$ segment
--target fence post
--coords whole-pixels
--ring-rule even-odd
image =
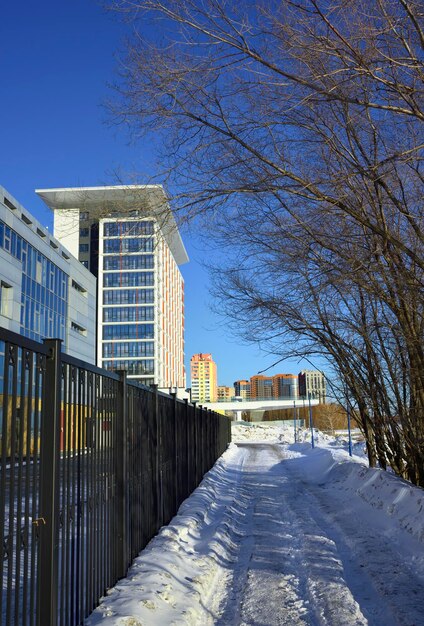
[[[193,453],[193,476],[190,487],[190,492],[197,486],[197,473],[198,475],[197,467],[198,463],[197,444],[197,430],[198,426],[197,419],[197,401],[192,402],[193,406],[193,438],[192,442],[193,448],[192,455]]]
[[[159,407],[158,388],[158,384],[152,384],[151,386],[154,396],[154,410],[155,428],[154,426],[156,441],[155,458],[156,470],[155,474],[156,486],[156,528],[158,529],[162,526],[163,520],[163,500],[162,479],[161,456],[161,450],[162,440],[160,418]]]
[[[190,483],[189,479],[190,465],[190,437],[189,414],[189,401],[186,397],[184,400],[185,404],[185,432],[186,436],[185,447],[185,460],[184,493],[183,492],[184,500],[189,495],[190,491]]]
[[[115,513],[116,549],[117,577],[121,578],[126,575],[128,564],[127,511],[128,510],[127,491],[128,482],[127,473],[127,439],[128,419],[127,402],[128,398],[127,381],[127,375],[125,371],[120,371],[119,402],[118,406],[120,413],[117,417],[116,424],[116,437],[115,460],[117,502]]]
[[[57,622],[58,596],[59,506],[59,450],[60,428],[61,392],[61,339],[47,339],[43,342],[48,350],[45,375],[43,382],[40,460],[40,516],[36,522],[40,530],[40,543],[38,563],[38,608],[37,623],[41,626],[55,626]]]
[[[170,394],[173,399],[173,422],[174,436],[173,440],[174,450],[173,460],[174,466],[174,509],[176,514],[180,501],[180,496],[179,492],[181,488],[180,479],[179,461],[180,447],[180,436],[179,429],[177,423],[177,394],[178,393],[174,392]]]

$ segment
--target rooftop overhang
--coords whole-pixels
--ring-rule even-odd
[[[174,217],[170,208],[168,199],[162,185],[122,185],[118,186],[86,187],[42,189],[34,190],[51,210],[71,210],[88,211],[92,216],[96,214],[96,219],[103,219],[109,217],[134,217],[137,211],[140,218],[155,218],[158,223],[178,265],[182,265],[189,260]]]

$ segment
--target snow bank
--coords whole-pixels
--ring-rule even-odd
[[[243,462],[243,454],[235,445],[230,446],[211,471],[206,474],[201,484],[183,504],[168,526],[163,527],[134,561],[128,572],[127,578],[119,581],[102,600],[100,605],[85,622],[86,626],[162,626],[170,624],[203,625],[213,624],[212,615],[204,607],[213,602],[209,596],[216,586],[216,578],[224,575],[226,562],[230,561],[237,546],[237,526],[234,522],[234,512],[243,514],[243,504],[236,489],[241,478],[241,466]]]
[[[287,454],[292,460],[293,469],[303,482],[321,484],[353,497],[357,495],[372,507],[384,511],[386,515],[393,519],[397,527],[407,531],[417,539],[424,542],[424,490],[408,482],[389,472],[374,468],[369,468],[365,458],[350,457],[346,451],[329,447],[322,447],[318,445],[314,450],[306,444],[295,444],[288,447]]]

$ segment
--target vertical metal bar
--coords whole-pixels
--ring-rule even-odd
[[[13,366],[11,382],[12,385],[10,403],[10,419],[11,426],[10,449],[10,483],[9,506],[9,523],[7,543],[8,557],[7,591],[6,624],[11,624],[12,608],[13,570],[14,547],[16,550],[16,540],[14,541],[15,496],[16,485],[15,480],[16,444],[16,425],[17,421],[16,417],[17,411],[17,387],[18,347],[10,345],[9,348],[10,352],[8,356],[9,362],[9,366]]]
[[[115,512],[117,576],[119,578],[125,576],[128,567],[127,530],[127,500],[126,496],[127,490],[127,482],[126,480],[127,472],[127,383],[126,372],[120,372],[119,403],[120,414],[118,417],[116,427],[116,456],[115,460],[116,466],[117,503]]]
[[[152,431],[154,450],[154,474],[153,479],[155,487],[155,528],[159,528],[162,524],[162,497],[161,474],[161,444],[160,421],[158,389],[158,384],[151,385],[153,392],[153,412],[154,422]]]
[[[174,513],[177,511],[179,504],[180,476],[179,468],[180,458],[180,423],[177,424],[177,394],[175,393],[171,393],[172,403],[173,435],[171,444],[173,447],[172,461],[173,481],[173,503]]]
[[[21,349],[21,363],[19,379],[20,380],[19,405],[18,409],[17,422],[19,426],[18,447],[18,465],[17,496],[16,534],[16,556],[15,579],[15,623],[20,623],[21,576],[21,534],[23,485],[23,456],[24,448],[23,444],[24,428],[24,410],[23,403],[25,395],[25,351]]]
[[[2,374],[3,382],[3,396],[2,419],[2,434],[1,457],[1,480],[0,493],[1,497],[0,518],[0,539],[2,548],[2,552],[0,560],[0,578],[3,588],[3,579],[4,563],[6,563],[4,546],[5,544],[5,517],[7,493],[6,490],[7,483],[6,478],[7,468],[6,464],[7,458],[7,444],[9,437],[9,433],[10,429],[8,415],[8,403],[9,372],[8,355],[9,345],[5,342],[4,347],[3,370]],[[3,591],[0,595],[0,615],[3,615]]]
[[[297,440],[297,416],[296,403],[294,399],[293,403],[293,407],[294,413],[293,412],[294,418],[294,441],[296,444]]]
[[[315,447],[314,440],[314,436],[313,419],[311,401],[311,395],[309,392],[308,396],[309,404],[309,418],[311,434],[311,445],[313,449]]]
[[[22,613],[23,621],[22,626],[26,626],[28,618],[28,590],[29,576],[30,554],[30,531],[29,527],[30,513],[30,501],[31,497],[30,490],[31,445],[31,424],[33,393],[33,366],[35,355],[27,350],[25,357],[26,364],[27,390],[26,402],[24,403],[26,420],[26,443],[25,456],[26,460],[25,471],[25,480],[24,535],[25,548],[24,557],[23,588],[23,598]]]
[[[68,589],[69,601],[69,620],[71,624],[75,621],[75,567],[76,561],[75,557],[76,515],[76,485],[77,481],[76,466],[77,440],[77,429],[76,425],[77,421],[76,414],[79,398],[78,371],[76,367],[72,366],[71,371],[72,384],[70,398],[69,396],[71,426],[72,446],[70,481],[70,537],[69,556],[70,560],[69,565],[69,585]]]
[[[183,471],[183,483],[184,487],[183,492],[183,497],[186,498],[189,493],[189,460],[190,442],[189,437],[190,433],[189,424],[189,403],[187,397],[184,401],[185,405],[184,414],[184,430],[185,434],[184,443],[185,446],[183,460],[184,458]]]
[[[34,461],[32,467],[32,505],[31,516],[33,521],[31,536],[31,570],[30,579],[31,583],[30,600],[30,606],[31,626],[35,626],[37,615],[37,599],[38,577],[36,573],[38,570],[38,558],[39,534],[38,527],[34,522],[36,520],[39,507],[39,459],[40,451],[39,447],[40,443],[40,428],[42,405],[42,391],[44,387],[45,366],[46,362],[44,355],[37,355],[37,361],[34,396],[35,401],[34,414],[34,450],[33,455]]]
[[[58,523],[59,501],[59,483],[58,479],[60,415],[61,361],[61,339],[51,339],[43,341],[48,349],[43,395],[43,404],[40,471],[40,519],[41,523],[40,536],[39,571],[38,604],[38,626],[55,626],[57,621],[58,569]]]
[[[86,410],[86,381],[87,371],[80,368],[78,369],[79,385],[79,400],[76,413],[77,417],[77,485],[76,530],[76,563],[75,570],[76,574],[75,587],[75,611],[78,624],[81,620],[82,603],[81,586],[81,562],[83,549],[82,508],[82,503],[85,478],[82,471],[82,459],[84,454],[83,445],[83,421]]]

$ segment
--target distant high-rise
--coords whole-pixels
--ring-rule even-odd
[[[249,399],[250,397],[250,390],[251,392],[250,382],[246,380],[238,380],[234,382],[235,397],[236,396],[240,397],[244,400]]]
[[[223,385],[218,385],[217,390],[217,399],[222,401],[227,400],[227,401],[231,401],[231,400],[235,394],[235,390],[234,387],[231,387]]]
[[[278,375],[271,376],[255,375],[250,378],[250,396],[252,399],[263,398],[291,398],[296,399],[298,396],[298,376],[291,374],[276,374]]]
[[[184,285],[179,266],[189,261],[174,219],[168,205],[165,192],[161,185],[131,185],[123,186],[51,189],[37,190],[38,194],[54,212],[54,234],[98,278],[97,307],[97,365],[112,370],[125,370],[129,377],[145,384],[155,383],[164,388],[186,387],[184,364]]]
[[[320,403],[325,403],[326,397],[326,380],[324,374],[317,370],[303,370],[298,374],[299,388],[299,396],[306,398],[310,395],[314,399],[318,399]]]
[[[192,402],[213,402],[217,400],[217,367],[210,353],[199,353],[192,356],[190,364],[191,370],[191,398]]]
[[[278,398],[298,398],[298,376],[291,374],[278,374],[272,377],[273,385],[273,397]]]
[[[251,399],[266,398],[272,398],[273,394],[273,378],[261,375],[255,375],[250,378],[250,395]]]

